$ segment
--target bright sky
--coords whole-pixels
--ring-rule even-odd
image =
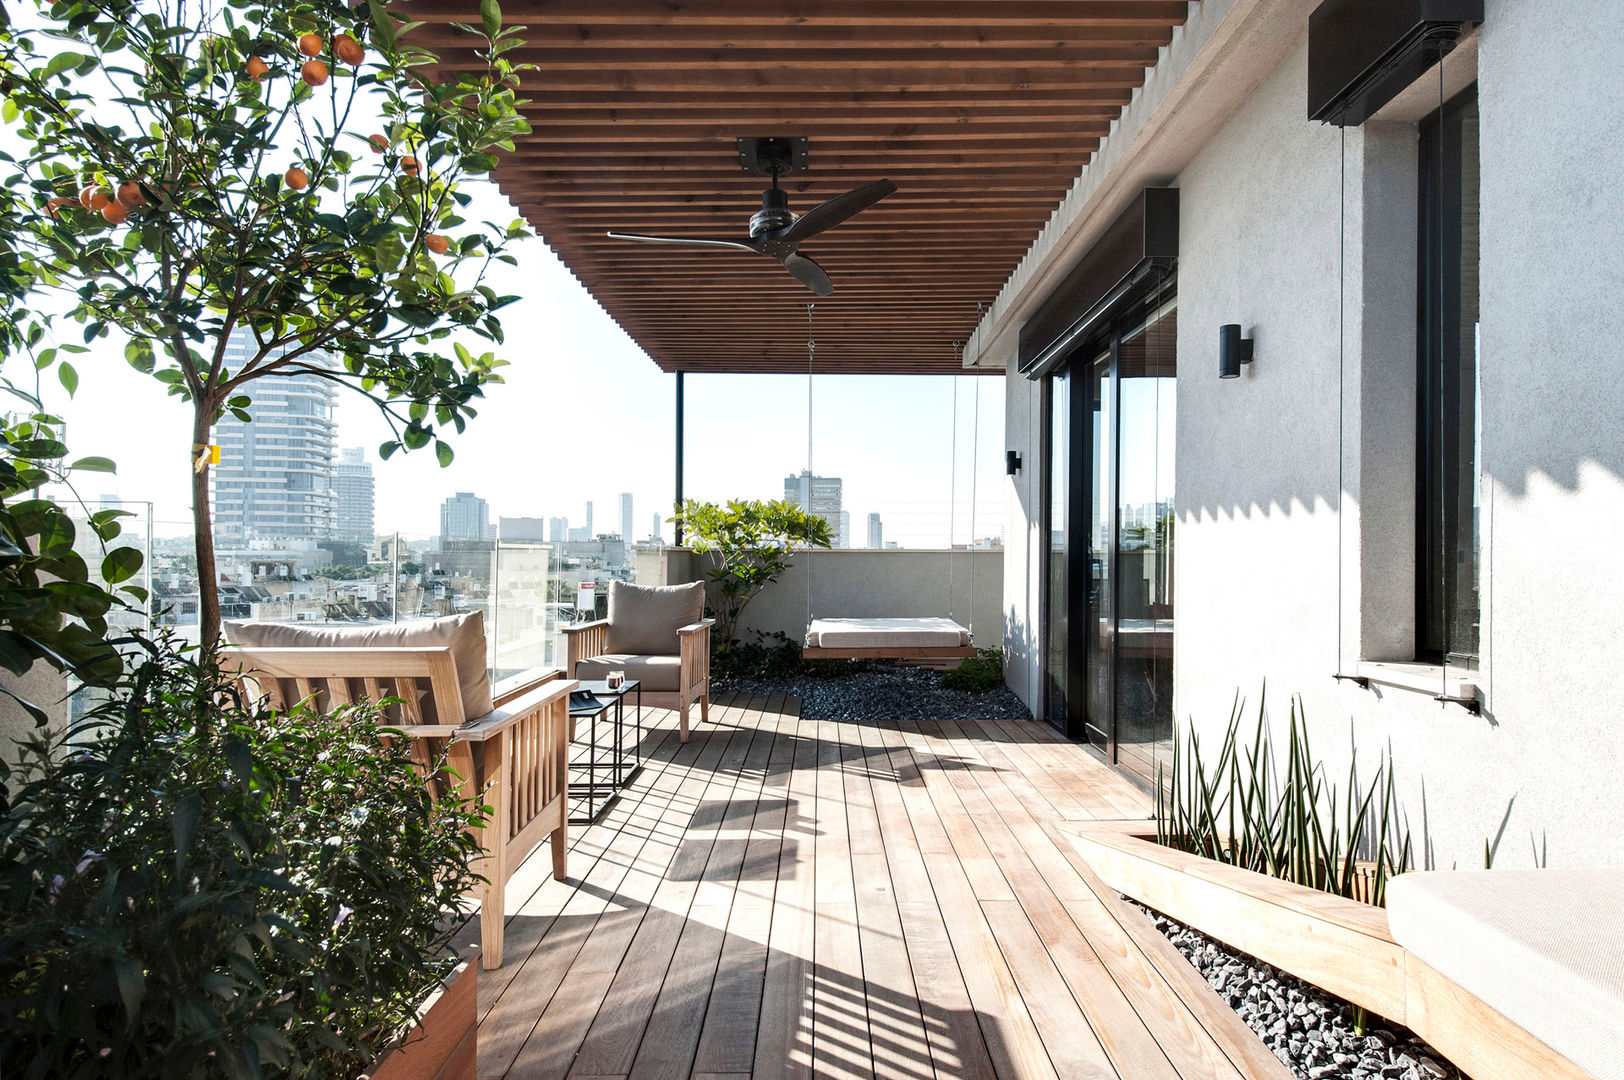
[[[464,435],[452,438],[457,460],[442,470],[429,450],[377,461],[376,447],[390,435],[372,404],[354,393],[342,394],[338,413],[340,446],[366,446],[377,483],[376,529],[424,537],[438,532],[439,502],[456,491],[471,491],[489,501],[493,516],[569,517],[573,526],[584,525],[584,502],[595,501],[594,526],[600,532],[619,531],[619,492],[632,491],[637,538],[647,535],[655,511],[668,517],[674,490],[674,377],[661,372],[562,266],[540,238],[513,248],[519,267],[501,267],[497,288],[525,298],[501,313],[508,344],[497,353],[511,362]],[[843,478],[855,544],[866,542],[866,513],[881,512],[886,538],[912,547],[945,544],[956,476],[955,539],[971,540],[971,450],[979,450],[976,536],[996,535],[1003,525],[1003,383],[995,377],[818,376],[814,385],[814,470]],[[189,532],[190,408],[124,362],[121,342],[98,342],[91,354],[75,360],[83,381],[74,401],[49,377],[41,387],[47,407],[66,417],[72,453],[106,455],[119,463],[118,477],[88,477],[81,494],[153,502],[159,536]],[[688,375],[686,495],[709,499],[782,497],[784,477],[806,467],[806,377],[743,375]],[[485,187],[467,218],[506,221],[515,215],[507,201]],[[78,326],[61,320],[62,339],[78,341]],[[956,459],[953,418],[955,381],[959,415]],[[979,395],[979,446],[973,420]]]

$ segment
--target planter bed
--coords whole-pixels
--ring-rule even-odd
[[[1110,887],[1175,921],[1399,1025],[1406,1025],[1474,1080],[1580,1080],[1590,1075],[1442,976],[1392,939],[1385,910],[1156,844],[1154,827],[1145,822],[1062,823],[1083,858]]]
[[[1457,1075],[1438,1052],[1406,1030],[1372,1024],[1361,1035],[1355,1028],[1354,1008],[1347,1002],[1142,905],[1137,905],[1266,1045],[1301,1080],[1447,1080]]]
[[[477,964],[470,960],[460,964],[420,1006],[414,1026],[376,1061],[373,1067],[364,1074],[363,1080],[475,1080],[477,1069]]]

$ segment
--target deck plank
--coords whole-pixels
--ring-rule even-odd
[[[613,965],[604,953],[615,952],[614,964],[647,904],[636,896],[640,885],[623,892],[627,882],[659,881],[680,851],[665,840],[667,830],[692,816],[692,805],[707,791],[727,784],[727,754],[733,750],[729,737],[699,748],[694,765],[664,800],[653,800],[658,816],[643,815],[645,827],[619,829],[544,936],[481,1028],[479,1075],[562,1076],[569,1068],[575,1049],[598,1012],[595,1007],[587,1012],[577,996],[585,993],[599,1004],[612,982]],[[638,875],[632,875],[644,848],[652,844],[649,861]],[[567,987],[563,984],[574,973],[577,978]]]
[[[508,964],[481,977],[479,1075],[578,1080],[809,1080],[814,1076],[893,1080],[1071,1078],[1114,1080],[1282,1080],[1286,1072],[1148,921],[1098,881],[1068,840],[1067,820],[1143,817],[1150,801],[1126,780],[1041,725],[1006,721],[814,722],[782,695],[719,695],[687,745],[677,741],[675,713],[652,709],[645,715],[645,768],[596,823],[571,831],[570,880],[552,882],[544,851],[519,870],[509,897]]]

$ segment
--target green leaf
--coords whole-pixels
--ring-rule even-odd
[[[45,72],[46,77],[54,76],[79,67],[89,58],[80,53],[65,51],[52,57],[48,63]]]
[[[175,801],[171,811],[171,826],[175,847],[175,856],[177,871],[184,866],[202,811],[202,801],[197,793],[192,792]]]
[[[111,550],[103,559],[100,576],[109,584],[117,584],[129,579],[140,569],[144,561],[143,553],[138,549],[131,547],[122,547]]]
[[[126,1014],[126,1023],[130,1028],[134,1029],[145,995],[145,975],[138,961],[126,954],[119,954],[113,961],[115,977]]]
[[[429,309],[418,305],[403,305],[394,312],[397,318],[408,325],[420,329],[425,329],[433,326],[437,320],[435,313]]]
[[[502,18],[498,0],[481,0],[480,7],[481,19],[486,36],[493,37],[497,36],[501,28]]]
[[[79,383],[79,379],[76,371],[71,365],[64,361],[58,365],[58,376],[61,383],[71,397],[76,393]]]
[[[436,453],[439,465],[443,468],[448,467],[452,462],[454,458],[454,450],[449,444],[443,441],[436,441]]]
[[[131,339],[127,344],[125,350],[125,355],[127,362],[138,370],[150,374],[154,370],[155,358],[151,341],[147,338],[138,336]]]
[[[77,459],[68,467],[73,470],[108,473],[116,473],[116,464],[109,458],[98,456],[88,456]]]
[[[401,444],[397,441],[388,441],[381,444],[379,450],[381,459],[387,460],[396,452],[401,449]]]
[[[393,52],[397,48],[394,22],[381,0],[366,0],[377,42],[386,50]]]
[[[8,97],[0,106],[0,120],[7,124],[14,123],[20,113],[15,101]]]

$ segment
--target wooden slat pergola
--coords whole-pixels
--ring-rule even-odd
[[[843,373],[954,373],[962,371],[954,343],[967,340],[978,320],[977,305],[991,302],[1188,11],[1181,0],[509,0],[503,13],[528,44],[508,56],[536,67],[522,81],[533,131],[495,173],[503,191],[619,324],[667,371],[806,372],[809,304],[815,300],[816,370]],[[771,261],[751,253],[635,244],[607,238],[607,231],[743,240],[768,178],[740,169],[735,141],[739,136],[808,136],[811,165],[782,182],[797,213],[865,182],[889,177],[899,192],[806,246],[835,282],[836,294],[819,300]],[[412,40],[438,53],[445,68],[476,63],[466,35],[449,24],[478,22],[478,0],[418,0],[403,9],[424,23]]]

